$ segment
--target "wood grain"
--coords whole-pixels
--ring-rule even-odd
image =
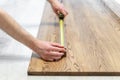
[[[120,19],[114,11],[114,9],[119,8],[117,7],[112,9],[108,6],[105,4],[110,0],[63,0],[63,2],[69,12],[69,14],[65,19],[65,42],[67,50],[67,57],[66,57],[61,60],[57,62],[48,62],[44,61],[37,56],[33,53],[29,67],[28,72],[28,74],[35,75],[120,75],[120,62],[119,64],[120,58],[120,26],[119,19]],[[59,31],[59,23],[58,19],[51,9],[50,4],[46,2],[46,6],[44,12],[41,24],[39,29],[38,36],[39,40],[44,40],[52,42],[60,42],[59,39],[60,36]]]

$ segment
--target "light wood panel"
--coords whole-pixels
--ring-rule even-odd
[[[61,60],[57,62],[48,62],[44,61],[37,56],[33,53],[29,67],[28,72],[28,74],[35,75],[120,75],[120,62],[119,64],[120,58],[120,28],[119,17],[108,7],[104,4],[108,2],[107,1],[105,2],[101,0],[63,0],[63,2],[69,12],[69,14],[65,19],[65,42],[67,50],[67,57],[66,57]],[[59,23],[58,19],[54,13],[53,12],[48,2],[46,5],[41,23],[38,34],[38,38],[41,40],[44,40],[52,42],[60,42],[59,39],[60,35],[59,34]]]

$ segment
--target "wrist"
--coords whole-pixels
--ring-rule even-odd
[[[38,53],[40,44],[41,42],[42,41],[36,38],[35,38],[29,42],[27,46],[35,52]]]
[[[48,0],[49,3],[52,4],[56,2],[57,1],[59,0]]]
[[[33,51],[36,46],[37,39],[30,35],[27,35],[25,39],[24,37],[22,42],[21,40],[21,42],[31,49],[32,49]]]

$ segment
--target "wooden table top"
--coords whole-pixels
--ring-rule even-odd
[[[120,19],[109,6],[105,4],[108,1],[104,2],[104,0],[63,0],[63,2],[69,13],[69,14],[65,19],[65,25],[64,23],[65,29],[65,43],[67,50],[67,56],[59,61],[55,62],[48,62],[44,61],[34,54],[32,55],[28,71],[28,74],[35,75],[120,75],[120,62],[119,64],[120,58]],[[52,42],[60,42],[59,25],[59,21],[58,19],[52,10],[50,5],[47,1],[46,4],[45,9],[44,11],[42,21],[39,30],[38,35],[38,39]]]

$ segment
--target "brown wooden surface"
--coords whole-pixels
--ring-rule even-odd
[[[67,49],[67,57],[66,57],[61,60],[57,62],[47,62],[42,60],[34,54],[32,56],[28,71],[28,74],[37,75],[120,75],[120,28],[119,17],[114,13],[114,9],[108,8],[110,7],[106,5],[107,1],[108,0],[102,1],[104,0],[63,0],[63,2],[70,14],[66,17],[65,22],[65,42]],[[39,29],[38,36],[39,39],[54,42],[58,42],[59,44],[59,23],[58,19],[54,13],[53,12],[48,2],[46,4],[41,24]]]

